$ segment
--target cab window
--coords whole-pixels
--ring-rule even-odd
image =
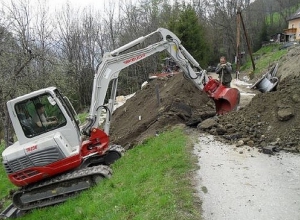
[[[17,114],[20,124],[26,137],[32,137],[66,125],[66,119],[58,106],[53,98],[50,94],[43,94],[43,95],[32,98],[29,99],[16,104],[15,106],[15,110]]]

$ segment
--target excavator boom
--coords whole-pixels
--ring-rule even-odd
[[[216,114],[224,114],[235,109],[239,103],[239,91],[234,88],[227,88],[221,85],[218,80],[209,78],[205,70],[202,69],[199,64],[186,49],[185,49],[180,40],[175,34],[168,30],[163,28],[160,28],[155,31],[145,36],[139,38],[111,52],[108,52],[104,54],[102,61],[94,78],[93,93],[91,105],[88,118],[89,123],[82,129],[84,133],[89,134],[89,130],[97,124],[100,119],[100,115],[99,108],[103,108],[103,105],[109,82],[112,82],[110,97],[107,108],[110,114],[113,110],[114,102],[116,95],[119,72],[123,69],[148,57],[156,53],[166,51],[183,72],[187,78],[199,88],[199,90],[206,92],[214,101],[216,105]],[[158,42],[141,49],[126,53],[127,50],[143,42],[155,34],[159,34],[162,39]],[[110,122],[111,115],[108,114],[105,121],[104,129],[105,133],[109,134]],[[212,84],[215,86],[205,86],[208,84]]]

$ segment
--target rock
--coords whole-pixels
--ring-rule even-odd
[[[264,141],[263,140],[260,144],[261,149],[262,148],[267,147],[267,143]]]
[[[279,120],[282,121],[287,121],[291,119],[294,115],[294,112],[292,108],[286,108],[278,110],[277,115]]]
[[[227,129],[232,128],[234,126],[231,124],[226,124],[225,127]]]
[[[228,132],[226,130],[223,126],[219,125],[216,130],[217,134],[219,135],[223,135]]]
[[[275,150],[274,152],[275,147],[273,146],[267,146],[262,148],[262,152],[266,154],[274,154]]]
[[[254,141],[252,140],[250,140],[246,142],[248,146],[253,147],[254,145]]]
[[[199,115],[203,121],[204,120],[205,120],[209,118],[214,117],[215,120],[218,121],[218,117],[216,117],[216,112],[214,111],[209,111],[205,112],[201,112]]]
[[[245,137],[241,139],[241,141],[242,139],[244,143],[246,143],[251,140],[250,139],[249,137]]]
[[[233,133],[235,134],[223,135],[223,136],[225,139],[230,140],[235,140],[241,138],[241,134],[239,133]]]
[[[217,135],[217,133],[216,128],[213,128],[209,130],[209,133],[213,135]]]
[[[210,119],[207,119],[198,124],[197,128],[201,130],[211,129],[212,128],[217,126],[219,124],[212,118],[208,118]]]
[[[236,128],[232,128],[234,127],[227,129],[227,132],[230,133],[235,133],[236,132]]]
[[[240,147],[244,145],[244,141],[243,140],[239,140],[236,144],[236,147]]]
[[[201,123],[202,120],[201,117],[197,117],[196,119],[196,117],[192,117],[191,119],[186,122],[186,125],[190,127],[197,127],[198,124]]]
[[[294,96],[293,94],[291,98],[293,102],[298,103],[300,102],[300,95],[298,94],[294,94]]]

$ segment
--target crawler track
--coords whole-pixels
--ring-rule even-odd
[[[75,170],[55,177],[26,187],[16,192],[13,196],[13,203],[16,208],[23,211],[32,209],[37,208],[43,207],[60,203],[76,195],[83,190],[87,189],[93,186],[104,178],[109,178],[112,173],[111,169],[107,166],[103,165],[99,165],[97,166],[84,168],[79,170]]]

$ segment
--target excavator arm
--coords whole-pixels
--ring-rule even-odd
[[[163,28],[160,28],[155,31],[145,36],[139,38],[113,51],[105,53],[94,77],[92,98],[87,124],[82,128],[82,133],[90,136],[90,132],[93,127],[97,127],[100,120],[100,115],[102,108],[106,109],[108,113],[106,117],[104,128],[104,133],[109,134],[110,123],[110,119],[113,108],[116,95],[119,74],[121,70],[150,56],[156,53],[164,51],[168,52],[168,53],[185,74],[201,91],[203,90],[216,101],[217,113],[225,113],[217,110],[223,105],[217,96],[222,96],[226,88],[221,85],[217,80],[213,80],[207,76],[206,71],[201,68],[199,64],[181,44],[180,39],[175,34],[168,30]],[[127,50],[135,46],[144,42],[148,38],[156,34],[160,34],[161,40],[158,42],[141,49],[132,52],[124,53]],[[238,104],[236,91],[233,91],[234,94],[230,101],[229,106],[226,107],[226,111],[230,111]],[[107,106],[104,106],[105,97],[110,83],[112,83],[110,97]],[[210,84],[205,88],[208,82]]]

